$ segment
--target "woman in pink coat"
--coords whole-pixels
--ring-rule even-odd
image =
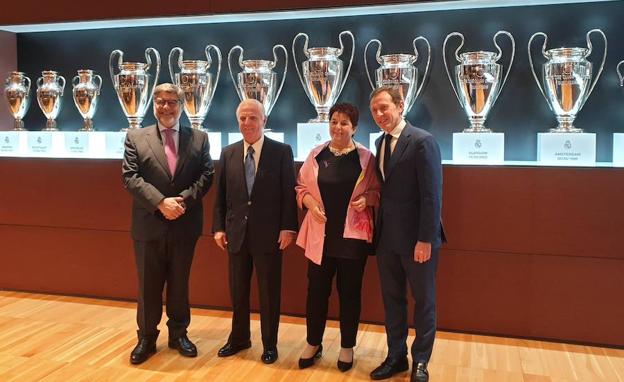
[[[352,367],[353,355],[361,307],[361,290],[363,274],[368,254],[372,254],[373,220],[372,208],[379,203],[379,187],[375,166],[375,158],[369,150],[352,139],[357,127],[359,112],[352,104],[343,103],[331,107],[329,125],[331,140],[314,148],[300,169],[296,190],[298,206],[307,209],[297,240],[297,245],[305,249],[305,254],[308,259],[308,290],[306,306],[307,344],[299,360],[299,368],[311,367],[322,354],[322,339],[326,323],[329,297],[331,293],[332,280],[335,274],[340,304],[341,349],[337,363],[338,368],[344,372]]]

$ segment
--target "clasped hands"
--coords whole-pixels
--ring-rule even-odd
[[[310,197],[312,206],[309,210],[314,220],[319,223],[325,223],[327,220],[323,207],[317,201]],[[356,211],[360,212],[364,211],[367,205],[367,201],[365,195],[360,195],[350,202],[351,207]]]
[[[177,197],[169,197],[165,198],[159,203],[157,207],[166,219],[170,220],[174,220],[178,218],[184,214],[186,210],[184,202],[184,198],[179,196]]]

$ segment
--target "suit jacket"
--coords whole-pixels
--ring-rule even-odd
[[[124,156],[122,166],[122,175],[125,187],[133,197],[131,233],[134,239],[143,241],[152,240],[162,235],[169,229],[173,229],[176,235],[184,237],[197,237],[201,235],[203,226],[203,213],[202,198],[211,186],[214,170],[213,164],[209,152],[208,134],[180,125],[179,134],[178,159],[174,175],[170,173],[165,154],[161,136],[157,124],[140,129],[130,130],[126,136]],[[187,211],[179,218],[171,221],[166,219],[156,207],[166,197],[174,197],[183,196]]]
[[[400,136],[390,159],[388,171],[381,187],[381,196],[375,231],[376,235],[376,248],[378,253],[393,252],[412,256],[417,241],[429,242],[435,250],[445,239],[441,221],[442,172],[440,149],[432,135],[426,131],[412,126],[408,121]],[[380,153],[383,135],[376,140],[377,153]],[[379,155],[376,166],[379,172]]]
[[[217,194],[215,202],[213,220],[213,232],[224,231],[227,236],[229,253],[238,253],[247,234],[248,245],[259,253],[273,253],[277,251],[279,234],[281,230],[297,231],[297,210],[295,198],[295,170],[291,146],[272,140],[265,135],[251,196],[248,195],[244,170],[244,144],[242,140],[226,147],[222,150],[220,160],[220,171]]]

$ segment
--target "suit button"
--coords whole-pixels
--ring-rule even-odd
[[[249,218],[246,216],[243,218],[246,220]]]
[[[249,200],[247,204],[250,205],[253,203],[250,201]]]

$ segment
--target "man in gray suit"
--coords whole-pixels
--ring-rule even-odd
[[[195,246],[203,228],[203,215],[202,198],[211,186],[214,170],[209,151],[208,137],[206,133],[180,125],[179,120],[183,109],[184,93],[179,87],[169,83],[157,85],[154,91],[154,113],[158,124],[129,131],[126,138],[122,170],[124,185],[133,197],[132,220],[131,232],[133,237],[139,285],[137,318],[138,330],[138,343],[131,353],[129,362],[139,365],[156,352],[157,327],[162,315],[162,293],[166,283],[166,310],[168,318],[169,347],[177,349],[182,356],[195,357],[197,353],[196,346],[187,338],[187,328],[190,322],[190,311],[188,295],[188,282]]]
[[[409,369],[406,341],[408,334],[406,287],[408,282],[415,303],[414,318],[416,337],[411,347],[413,363],[411,381],[428,381],[427,364],[431,356],[436,330],[436,309],[435,278],[438,261],[438,250],[445,239],[441,223],[442,168],[439,146],[431,134],[413,126],[402,118],[404,104],[400,91],[393,87],[380,87],[371,94],[370,107],[373,118],[384,134],[376,141],[377,155],[377,166],[382,183],[379,208],[375,228],[376,252],[384,305],[388,352],[386,360],[370,374],[374,380],[389,378],[395,374]]]

